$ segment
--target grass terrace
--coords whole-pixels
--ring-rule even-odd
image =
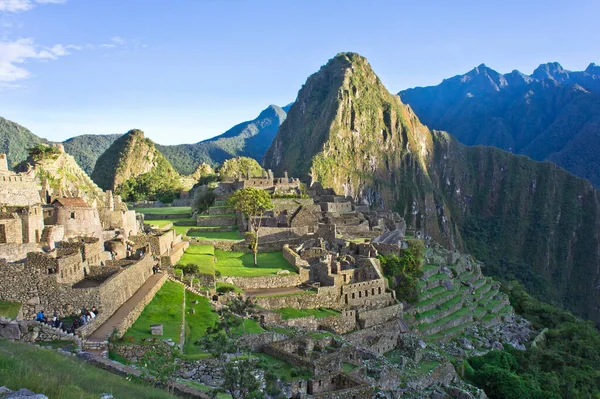
[[[319,318],[324,318],[337,315],[339,314],[339,312],[331,309],[326,308],[308,309],[299,309],[287,307],[276,310],[274,311],[280,314],[283,320],[313,316],[318,319]]]
[[[53,399],[97,399],[104,393],[111,393],[116,398],[172,399],[177,398],[165,391],[134,382],[88,364],[83,361],[73,357],[67,357],[49,349],[40,348],[34,345],[0,339],[0,385],[4,385],[13,390],[25,388],[37,393],[41,393]]]
[[[190,236],[199,240],[234,240],[236,241],[244,239],[237,230],[221,232],[210,231],[208,227],[207,229],[202,229],[207,231],[198,231],[190,232],[186,235]],[[195,229],[200,229],[202,228],[196,227],[192,227]],[[190,228],[188,225],[186,228]]]
[[[2,317],[7,318],[12,320],[16,318],[20,309],[21,309],[21,303],[15,302],[0,301],[0,317]]]
[[[293,274],[298,272],[286,261],[281,252],[258,253],[257,258],[258,266],[253,264],[253,253],[232,252],[228,252],[216,249],[214,252],[216,258],[215,269],[219,271],[222,276],[243,277],[257,277],[269,275],[275,275],[278,271],[286,270]]]
[[[300,369],[282,360],[268,354],[260,352],[262,353],[253,353],[252,356],[260,359],[268,365],[272,367],[276,376],[284,381],[288,381],[294,379],[307,379],[312,377],[312,374],[308,370]],[[305,373],[298,375],[293,371],[302,371]]]
[[[131,208],[138,213],[146,214],[159,215],[180,215],[187,218],[192,212],[190,207],[155,207],[151,208]]]
[[[209,274],[214,275],[215,271],[214,260],[215,251],[213,245],[190,245],[185,251],[178,263],[178,265],[196,264],[196,265],[200,266],[200,273]]]
[[[210,304],[207,298],[188,292],[186,294],[185,340],[183,351],[186,356],[203,355],[210,356],[201,350],[200,347],[194,344],[197,340],[206,335],[206,330],[216,324],[218,320],[218,316]],[[193,308],[196,314],[190,313]],[[193,301],[199,301],[195,305]]]
[[[175,219],[150,220],[145,221],[145,224],[154,225],[160,228],[164,227],[168,224],[172,223],[175,230],[177,234],[187,235],[187,231],[195,226],[176,226],[175,223],[181,221],[192,221],[195,219],[187,218],[179,218]]]
[[[124,337],[133,337],[135,341],[140,341],[144,338],[151,338],[150,324],[163,324],[163,334],[162,339],[168,340],[169,338],[178,344],[183,320],[182,306],[184,291],[184,287],[177,283],[168,280],[157,293],[150,303],[146,306],[142,313],[135,323],[125,333]]]

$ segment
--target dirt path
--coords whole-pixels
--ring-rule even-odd
[[[120,307],[117,310],[111,317],[90,335],[87,339],[89,341],[94,341],[98,342],[105,341],[107,337],[125,318],[146,295],[158,282],[163,276],[162,272],[149,277],[143,285],[137,290],[133,296]]]
[[[285,288],[264,289],[256,290],[245,290],[246,295],[251,297],[258,296],[268,296],[277,295],[292,294],[298,292],[302,292],[303,290],[297,287],[289,287]]]

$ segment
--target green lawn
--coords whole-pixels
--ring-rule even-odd
[[[159,215],[182,215],[189,216],[192,211],[190,207],[160,207],[156,208],[131,208],[138,213],[146,214]]]
[[[16,302],[12,302],[0,301],[0,316],[6,318],[11,319],[15,319],[21,307],[21,303]]]
[[[192,388],[205,392],[209,393],[214,389],[210,387],[202,384],[198,382],[189,380],[181,380],[180,382]],[[232,399],[232,396],[228,394],[224,393],[218,393],[216,397],[218,399]]]
[[[189,232],[188,236],[191,237],[196,238],[200,240],[243,240],[243,237],[239,234],[237,230],[232,231],[221,232],[207,231],[203,231],[201,232],[197,231],[193,232]]]
[[[243,323],[239,326],[232,330],[232,336],[237,337],[247,334],[258,334],[265,331],[256,320],[252,319],[245,319]]]
[[[225,276],[254,277],[269,275],[275,275],[278,271],[287,270],[293,273],[297,273],[295,269],[285,260],[281,252],[261,253],[258,254],[258,265],[253,265],[253,254],[249,253],[235,252],[228,252],[219,250],[215,250],[215,255],[217,259],[215,266],[216,270],[220,271],[221,275]]]
[[[163,324],[163,334],[162,339],[171,339],[178,344],[182,325],[182,304],[184,287],[180,284],[168,280],[157,293],[151,302],[147,305],[138,319],[129,330],[125,333],[125,337],[132,336],[137,342],[143,338],[151,338],[150,325],[155,324]]]
[[[130,381],[89,364],[73,357],[67,357],[49,349],[40,348],[34,345],[0,339],[0,385],[4,385],[13,390],[26,388],[36,393],[41,393],[53,399],[97,399],[104,393],[111,393],[116,398],[131,398],[172,399],[177,398],[164,391]]]
[[[215,271],[214,260],[214,249],[212,245],[190,245],[186,250],[181,258],[178,263],[178,265],[196,264],[196,265],[200,266],[200,271],[201,273],[214,275]]]
[[[312,374],[306,369],[304,375],[292,376],[292,368],[299,371],[300,369],[282,360],[268,354],[260,352],[262,353],[253,353],[252,356],[259,358],[263,361],[269,365],[273,367],[274,372],[277,377],[284,381],[288,381],[294,379],[307,379],[312,377]]]
[[[185,342],[183,350],[185,355],[194,355],[203,353],[199,346],[193,344],[206,333],[207,328],[215,325],[218,320],[218,316],[210,304],[208,299],[194,294],[190,292],[186,292]],[[195,310],[195,315],[190,312],[191,308]],[[192,303],[197,300],[199,304],[194,304]]]
[[[310,309],[297,309],[288,307],[286,308],[282,308],[275,311],[281,315],[283,320],[305,317],[312,316],[316,318],[323,318],[340,314],[336,311],[331,309],[326,308]]]

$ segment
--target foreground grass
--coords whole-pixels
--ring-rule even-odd
[[[207,386],[195,381],[185,380],[181,380],[180,382],[192,388],[205,392],[209,393],[214,389],[208,386]],[[216,396],[217,399],[232,399],[232,396],[228,394],[224,393],[218,393]]]
[[[4,385],[13,390],[26,388],[36,393],[42,393],[53,399],[98,399],[102,393],[110,393],[116,398],[132,398],[171,399],[176,397],[161,390],[149,387],[130,381],[101,369],[92,366],[78,359],[61,355],[51,350],[39,348],[32,345],[0,339],[0,385]]]
[[[11,319],[11,320],[16,318],[19,311],[21,307],[21,303],[16,302],[12,302],[0,301],[0,317]]]
[[[155,324],[163,324],[163,334],[162,339],[171,339],[178,344],[181,330],[183,316],[182,311],[183,293],[184,289],[182,285],[175,283],[171,281],[167,281],[157,293],[151,302],[147,305],[138,319],[129,329],[123,337],[132,337],[137,341],[146,338],[152,337],[150,329],[150,325]]]
[[[146,214],[159,215],[182,215],[188,218],[191,213],[191,207],[159,207],[157,208],[131,208],[138,213]]]
[[[331,309],[326,308],[308,309],[299,309],[287,307],[288,308],[282,308],[275,311],[280,314],[283,320],[313,316],[318,319],[319,318],[323,318],[336,315],[340,313]]]
[[[186,250],[177,265],[197,264],[200,268],[200,273],[209,274],[214,275],[215,271],[214,260],[214,249],[212,245],[190,245]]]
[[[295,269],[286,261],[281,252],[259,253],[257,258],[258,260],[256,267],[253,263],[253,254],[249,253],[235,252],[227,252],[219,250],[215,250],[215,256],[217,260],[215,264],[215,269],[220,272],[222,276],[251,277],[257,277],[269,275],[275,275],[278,271],[287,270],[291,273],[297,273]]]
[[[197,340],[206,335],[207,328],[214,326],[218,320],[218,316],[210,304],[207,298],[188,292],[186,294],[185,342],[183,349],[185,355],[195,355],[204,353],[199,346],[194,344]],[[193,308],[196,314],[190,313]],[[199,301],[195,305],[193,301]]]

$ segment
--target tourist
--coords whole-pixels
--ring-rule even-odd
[[[45,317],[44,312],[42,309],[37,315],[36,317],[36,321],[43,322],[45,321]]]
[[[96,315],[98,315],[99,311],[97,310],[96,306],[92,306],[91,311]]]

